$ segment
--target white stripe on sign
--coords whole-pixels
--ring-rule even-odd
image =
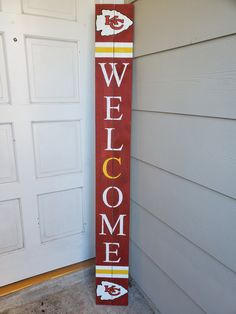
[[[128,278],[129,274],[129,267],[125,266],[96,266],[96,277],[109,278]]]

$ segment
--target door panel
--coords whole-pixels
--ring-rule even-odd
[[[26,14],[39,15],[58,18],[66,19],[71,20],[76,20],[76,1],[74,0],[59,0],[61,1],[55,0],[23,0],[23,12]]]
[[[15,159],[14,142],[12,126],[13,125],[9,123],[7,124],[0,124],[0,183],[4,183],[17,181],[16,180],[16,168]]]
[[[38,195],[38,207],[40,220],[40,224],[41,242],[43,243],[68,236],[78,234],[84,232],[83,212],[82,195],[82,188],[77,188],[64,191],[59,191],[52,193]],[[60,223],[64,219],[64,224]]]
[[[35,150],[36,172],[38,177],[47,177],[55,175],[77,172],[81,171],[81,163],[82,159],[81,142],[80,121],[56,121],[50,122],[41,122],[33,123],[33,134]]]
[[[23,248],[23,230],[21,213],[20,204],[19,200],[10,200],[8,201],[0,202],[0,221],[5,223],[1,225],[0,234],[0,253],[12,252],[12,251]]]
[[[61,0],[38,1],[2,0],[2,10],[0,14],[0,286],[4,285],[54,269],[85,260],[94,256],[93,229],[92,219],[93,215],[92,162],[92,138],[93,130],[91,126],[93,103],[91,84],[93,75],[93,20],[94,0],[67,1]]]
[[[79,85],[78,78],[78,47],[76,42],[70,42],[53,40],[45,40],[34,38],[26,38],[29,77],[30,93],[30,98],[33,103],[49,103],[53,102],[57,103],[77,102],[79,101],[78,96]]]
[[[4,36],[0,35],[0,104],[5,104],[9,102],[8,89],[7,77],[6,72],[6,61],[4,49],[3,37]]]

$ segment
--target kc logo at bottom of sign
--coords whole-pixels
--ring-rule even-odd
[[[101,298],[101,300],[113,300],[118,298],[124,295],[129,292],[125,289],[125,288],[117,284],[110,282],[106,281],[102,281],[101,283],[102,284],[97,286],[97,296]]]

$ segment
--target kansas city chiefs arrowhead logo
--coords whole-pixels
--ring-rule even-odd
[[[123,32],[123,31],[128,29],[133,23],[133,21],[123,14],[115,10],[102,10],[102,15],[98,15],[97,18],[96,23],[96,27],[97,31],[101,31],[101,35],[104,36],[116,35],[117,34]]]
[[[102,284],[97,286],[97,296],[100,297],[101,300],[113,300],[120,297],[124,295],[129,292],[126,289],[119,285],[111,282],[103,281],[100,283]]]

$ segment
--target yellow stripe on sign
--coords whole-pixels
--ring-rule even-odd
[[[127,47],[96,47],[95,50],[97,53],[131,53],[133,52],[133,48]]]
[[[127,274],[128,276],[128,270],[105,270],[97,269],[96,272],[98,274]]]

